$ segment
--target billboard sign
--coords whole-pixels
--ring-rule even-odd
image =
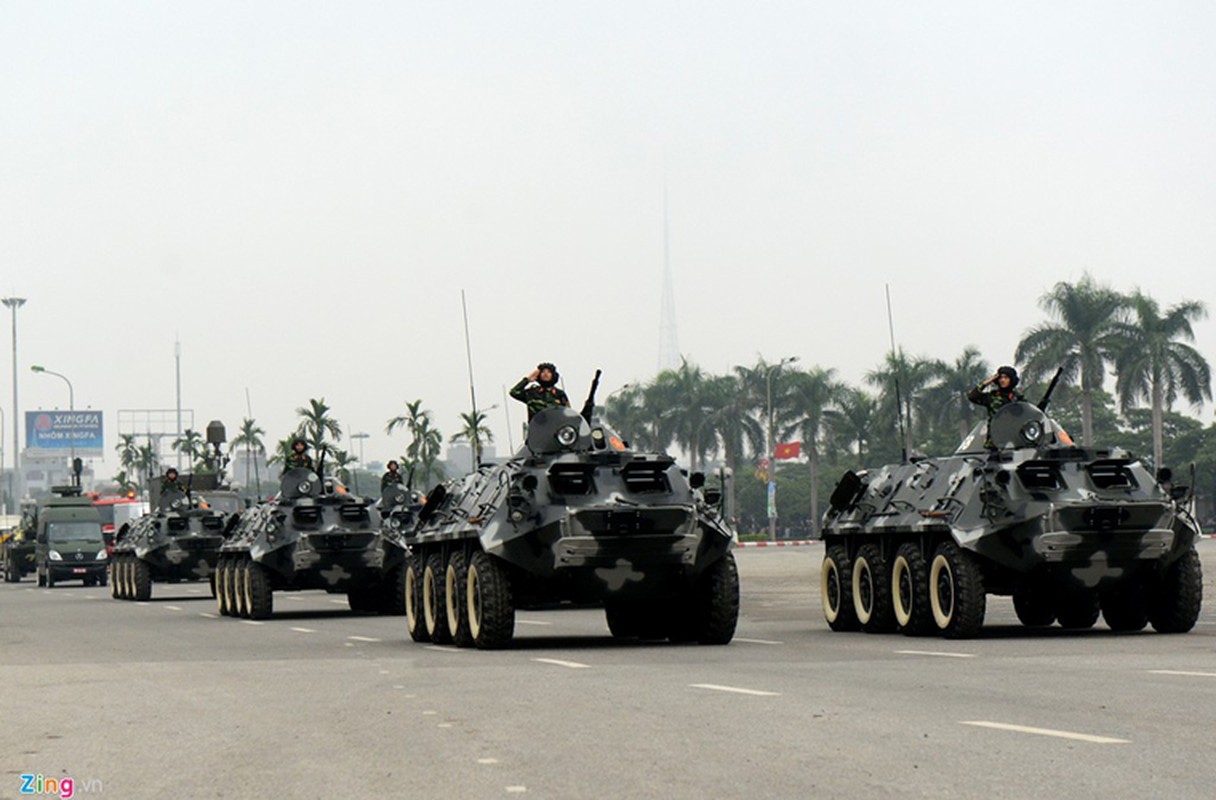
[[[100,457],[104,454],[103,415],[102,411],[88,410],[71,412],[70,411],[25,411],[26,447],[32,454],[55,455],[67,455],[74,449],[77,456]]]

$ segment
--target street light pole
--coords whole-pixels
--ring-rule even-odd
[[[771,542],[776,539],[776,522],[777,518],[776,503],[776,473],[775,438],[773,420],[772,391],[771,387],[773,375],[787,364],[798,361],[797,355],[781,359],[777,364],[770,366],[766,373],[767,433],[767,447],[769,463],[767,492],[768,516],[769,523],[768,537]]]
[[[10,476],[10,495],[17,504],[16,495],[20,469],[19,425],[18,394],[17,338],[16,311],[27,302],[26,298],[14,297],[0,298],[2,304],[11,310],[12,324],[13,417],[13,470]]]
[[[74,400],[74,390],[71,381],[63,374],[49,370],[42,366],[38,365],[31,365],[31,371],[37,373],[52,375],[64,380],[68,387],[69,393],[70,433],[69,437],[70,449],[70,465],[75,463],[75,450],[74,443],[75,439]]]

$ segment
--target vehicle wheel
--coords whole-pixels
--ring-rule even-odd
[[[347,593],[348,604],[351,610],[358,613],[375,613],[379,611],[381,597],[380,592],[375,589],[360,588],[352,590]]]
[[[218,613],[222,616],[230,616],[230,610],[228,604],[228,597],[225,587],[230,561],[228,558],[221,558],[217,563],[214,575],[214,579],[216,587],[216,600]]]
[[[233,574],[233,599],[235,607],[235,615],[243,619],[250,619],[248,585],[250,560],[242,559],[234,565]]]
[[[905,542],[897,550],[891,569],[891,587],[892,607],[896,628],[905,635],[914,636],[924,635],[930,631],[933,625],[933,619],[929,596],[928,568],[919,545],[913,542]]]
[[[1056,619],[1056,604],[1049,589],[1041,586],[1019,587],[1013,592],[1012,599],[1015,612],[1020,622],[1027,627],[1044,627],[1052,625]]]
[[[1179,559],[1165,569],[1163,573],[1150,584],[1147,607],[1148,618],[1155,630],[1162,633],[1184,633],[1191,630],[1197,621],[1202,603],[1203,581],[1201,562],[1196,551],[1193,547]]]
[[[208,579],[209,588],[212,599],[217,599],[216,582],[216,568],[213,567]]]
[[[121,599],[120,589],[121,585],[119,577],[121,566],[121,559],[115,559],[111,564],[110,594],[113,599]]]
[[[150,568],[146,562],[137,558],[134,562],[133,576],[134,592],[133,596],[135,600],[145,602],[150,600],[152,592],[152,584]]]
[[[468,565],[466,588],[470,634],[476,647],[480,649],[495,649],[505,647],[513,637],[515,614],[508,576],[494,558],[485,552],[479,551],[474,554]]]
[[[457,647],[469,647],[474,644],[469,631],[469,623],[467,609],[467,594],[466,590],[467,570],[465,555],[461,552],[454,552],[448,558],[444,575],[444,584],[445,612],[452,641]]]
[[[379,593],[378,606],[377,610],[382,614],[400,616],[405,614],[405,576],[406,566],[403,562],[386,579]]]
[[[839,632],[859,630],[859,626],[852,598],[851,566],[844,543],[827,546],[821,568],[821,600],[825,619],[831,630]]]
[[[273,613],[273,590],[265,568],[260,564],[247,560],[245,570],[248,617],[253,620],[262,620],[270,618]]]
[[[698,581],[696,594],[698,626],[695,637],[699,643],[709,645],[723,645],[731,642],[736,629],[739,611],[739,580],[737,567],[733,554],[728,552],[720,559],[709,566]]]
[[[875,541],[860,546],[852,565],[851,585],[855,613],[862,630],[869,633],[889,632],[895,627],[891,597],[891,579],[883,558],[880,545]]]
[[[948,541],[937,547],[929,568],[929,583],[930,603],[935,624],[939,632],[949,639],[969,638],[976,635],[982,627],[986,608],[986,598],[981,571],[971,555],[960,548],[952,541]]]
[[[1061,627],[1072,630],[1083,630],[1091,628],[1096,622],[1100,614],[1099,599],[1096,591],[1071,589],[1061,592],[1058,600],[1057,613],[1057,619]]]
[[[226,602],[230,616],[239,618],[240,614],[240,608],[236,594],[237,579],[239,572],[239,568],[244,558],[243,556],[229,560],[228,567],[225,573],[225,577],[222,588],[226,596]]]
[[[119,598],[128,601],[133,598],[133,593],[130,582],[130,571],[131,563],[130,556],[124,555],[119,563],[118,572],[115,579],[119,586]]]
[[[605,603],[605,614],[608,627],[614,638],[638,638],[650,640],[669,638],[675,641],[691,641],[696,638],[695,621],[690,619],[691,614],[673,614],[674,619],[670,619],[655,602],[629,598],[609,598]],[[693,604],[689,602],[681,605],[691,608]]]
[[[45,576],[44,583],[45,588],[53,588],[56,582],[52,574],[48,568]]]
[[[105,587],[107,584],[108,574],[103,572],[99,577],[95,579],[95,584],[101,587]]]
[[[446,617],[446,602],[443,595],[444,587],[445,563],[440,553],[433,553],[426,559],[423,576],[423,610],[426,629],[432,642],[443,644],[451,642],[451,636]]]
[[[404,566],[403,580],[404,584],[403,590],[407,631],[412,641],[425,643],[431,641],[426,629],[422,606],[423,567],[417,555],[411,555]]]
[[[1138,580],[1118,586],[1114,589],[1101,593],[1100,604],[1102,616],[1107,625],[1113,632],[1134,632],[1142,630],[1148,624],[1148,615],[1143,586]]]
[[[134,600],[136,595],[135,570],[135,564],[137,560],[134,555],[129,555],[127,561],[125,570],[126,582],[126,596],[128,600]]]

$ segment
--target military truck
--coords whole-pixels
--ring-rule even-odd
[[[37,504],[31,499],[26,499],[21,502],[21,513],[16,525],[9,531],[0,536],[0,570],[6,583],[20,582],[24,576],[35,572],[35,541],[37,526]]]
[[[152,597],[153,583],[168,583],[208,581],[214,594],[214,572],[224,538],[239,521],[236,494],[215,487],[211,476],[186,476],[186,485],[192,487],[189,493],[175,489],[157,494],[155,510],[121,526],[117,532],[112,557],[112,577],[111,596],[116,599],[146,601]],[[201,488],[198,492],[193,489],[196,479]]]
[[[513,639],[516,609],[550,607],[558,602],[604,606],[609,631],[616,637],[726,644],[733,638],[739,609],[738,576],[731,548],[736,537],[723,507],[723,491],[706,489],[704,475],[683,471],[669,455],[634,450],[594,414],[595,382],[581,413],[567,407],[548,408],[531,418],[524,445],[504,464],[482,464],[464,478],[436,486],[429,494],[411,534],[405,589],[407,629],[411,639],[490,649],[507,646]]]
[[[388,534],[381,525],[380,512],[372,500],[350,494],[339,481],[299,467],[286,471],[280,481],[280,490],[273,499],[246,512],[221,551],[216,577],[217,604],[221,615],[265,620],[273,614],[273,592],[318,589],[331,593],[346,593],[351,610],[364,612],[403,613],[405,604],[395,596],[400,592],[406,554],[404,541],[399,533]]]
[[[90,497],[82,496],[79,486],[57,486],[52,488],[52,496],[38,507],[35,542],[35,569],[38,585],[49,588],[64,580],[81,580],[85,586],[105,585],[107,580],[108,554],[102,532],[101,519]]]
[[[1184,487],[1173,485],[1170,470],[1153,471],[1141,460],[1121,448],[1078,447],[1045,412],[1048,397],[1038,405],[1019,401],[1003,406],[989,421],[978,424],[950,457],[917,459],[844,475],[832,493],[821,534],[826,547],[819,580],[826,624],[833,630],[898,631],[909,635],[934,634],[952,638],[974,637],[983,627],[987,594],[1011,595],[1015,612],[1023,625],[1086,629],[1101,616],[1114,631],[1138,631],[1150,623],[1160,633],[1188,632],[1197,621],[1202,599],[1202,572],[1195,544],[1200,532]]]

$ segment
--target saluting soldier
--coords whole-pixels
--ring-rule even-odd
[[[1000,366],[996,373],[970,390],[967,396],[969,401],[975,404],[984,406],[987,410],[989,423],[1002,407],[1011,403],[1025,401],[1024,396],[1015,390],[1020,378],[1016,370],[1013,366]],[[985,447],[994,448],[994,443],[986,436]],[[993,389],[986,391],[987,386],[996,386]]]
[[[310,455],[306,452],[307,448],[307,444],[303,439],[297,438],[291,442],[291,450],[284,462],[284,471],[288,471],[296,468],[313,469],[313,463]]]
[[[569,400],[565,392],[556,386],[559,376],[556,366],[550,362],[542,362],[534,370],[519,381],[509,392],[511,397],[527,405],[529,422],[539,411],[558,406],[570,406]]]

